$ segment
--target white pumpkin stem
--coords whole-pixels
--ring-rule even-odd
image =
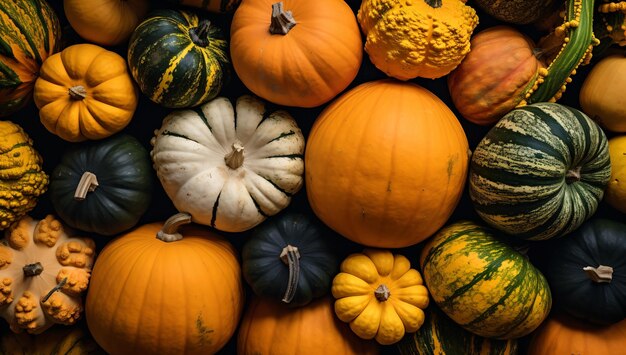
[[[46,302],[51,295],[55,292],[61,289],[67,282],[67,277],[65,277],[42,298],[41,301],[42,303]]]
[[[272,12],[270,25],[269,30],[271,34],[277,34],[286,35],[296,24],[296,22],[292,15],[291,11],[285,11],[283,7],[283,1],[276,3],[272,4]]]
[[[185,212],[181,212],[174,215],[167,219],[159,232],[157,232],[157,238],[165,242],[170,242],[180,240],[183,238],[182,234],[178,233],[178,229],[181,225],[188,224],[192,222],[192,218],[191,214]]]
[[[380,284],[374,292],[375,297],[378,301],[383,302],[387,300],[390,296],[390,291],[388,287],[384,284]]]
[[[244,148],[239,142],[235,142],[232,146],[232,151],[225,156],[224,159],[227,166],[232,169],[235,170],[242,166],[244,161]]]
[[[300,267],[299,263],[300,255],[298,248],[291,245],[288,245],[281,250],[280,258],[289,268],[289,275],[287,288],[284,296],[282,302],[286,303],[290,303],[294,298],[299,280],[300,272]]]
[[[574,182],[580,181],[581,177],[581,166],[579,166],[574,168],[567,171],[566,176],[566,183],[570,184]]]
[[[80,180],[74,193],[74,199],[80,201],[84,200],[89,192],[93,192],[99,185],[96,175],[90,172],[84,172]]]
[[[82,100],[86,98],[87,94],[86,90],[83,86],[79,85],[77,85],[69,88],[68,93],[72,100]]]
[[[28,264],[23,267],[23,270],[24,276],[36,276],[41,274],[44,270],[43,265],[39,262],[35,262],[37,263]]]
[[[609,266],[600,265],[597,267],[587,266],[582,269],[587,273],[587,274],[591,280],[597,283],[610,283],[612,280],[613,268]]]

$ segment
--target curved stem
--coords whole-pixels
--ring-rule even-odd
[[[272,12],[270,25],[269,32],[272,34],[277,34],[286,35],[296,24],[296,22],[292,15],[291,11],[286,11],[284,10],[282,1],[277,3],[272,4]]]
[[[288,245],[281,250],[280,258],[289,268],[289,275],[287,288],[283,298],[282,302],[286,303],[290,303],[293,299],[296,292],[300,274],[300,267],[299,263],[300,255],[297,247],[290,245]]]
[[[51,295],[55,292],[61,289],[67,282],[67,277],[65,277],[43,297],[41,301],[42,303],[46,302]]]
[[[167,219],[161,229],[157,234],[157,238],[165,242],[170,242],[179,240],[184,237],[178,232],[178,228],[182,225],[192,223],[192,218],[191,214],[185,212],[181,212],[174,215]]]
[[[600,265],[597,267],[587,266],[582,269],[587,273],[587,274],[590,279],[597,283],[610,283],[612,280],[613,268],[609,266]]]
[[[228,167],[234,170],[238,168],[243,165],[244,159],[244,148],[239,142],[235,142],[232,146],[232,151],[224,157],[225,162]]]
[[[208,46],[210,42],[209,35],[211,25],[210,21],[205,19],[206,20],[201,20],[198,26],[190,29],[188,33],[193,43],[199,46],[204,47]]]
[[[74,193],[74,199],[80,201],[84,200],[89,192],[93,192],[99,185],[96,175],[90,172],[86,171],[82,175],[80,180]]]
[[[579,166],[572,169],[568,170],[565,177],[567,185],[581,180],[581,166]]]
[[[36,276],[40,274],[45,270],[40,262],[35,262],[37,263],[28,264],[23,267],[23,270],[24,276]]]
[[[390,291],[388,287],[384,284],[380,284],[374,292],[375,297],[378,301],[383,302],[387,300],[390,296]]]
[[[86,90],[83,86],[79,85],[77,85],[69,88],[68,93],[71,99],[76,100],[82,100],[86,98],[87,94]]]

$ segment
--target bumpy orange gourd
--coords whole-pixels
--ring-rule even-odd
[[[334,97],[347,87],[356,76],[362,62],[362,43],[356,19],[351,9],[344,1],[330,0],[286,0],[279,2],[275,0],[246,0],[239,5],[232,19],[230,49],[232,63],[237,74],[247,88],[260,97],[280,105],[304,107],[314,107],[325,103]]]
[[[153,223],[142,226],[119,237],[106,245],[100,254],[94,266],[90,288],[86,301],[86,318],[89,329],[97,343],[110,354],[213,354],[223,347],[235,332],[243,307],[243,289],[237,251],[228,241],[205,228],[194,226],[181,226],[191,221],[190,214],[176,214],[164,223]]]
[[[255,296],[251,299],[240,325],[237,341],[237,354],[242,355],[318,355],[322,354],[333,355],[369,355],[378,354],[378,348],[375,342],[361,340],[351,331],[347,324],[340,322],[334,315],[331,297],[324,297],[316,300],[304,307],[291,308],[273,300],[261,298]]]
[[[122,130],[130,122],[138,102],[138,95],[124,58],[113,52],[92,44],[78,44],[69,47],[47,59],[42,66],[40,76],[35,83],[34,96],[35,103],[39,109],[40,120],[49,131],[70,142],[102,139]]]
[[[610,131],[623,133],[626,132],[626,98],[624,94],[626,91],[626,55],[620,54],[615,54],[604,58],[595,64],[587,76],[581,88],[579,95],[579,100],[583,111],[590,117],[604,128]]]
[[[95,254],[95,243],[90,239],[77,236],[74,231],[64,225],[52,215],[48,215],[42,220],[35,220],[26,215],[5,232],[5,236],[0,242],[0,315],[8,321],[12,331],[17,332],[25,330],[30,333],[39,334],[55,324],[74,324],[80,317],[82,310],[82,293],[86,291]]]
[[[374,65],[389,76],[402,80],[406,80],[418,77],[429,78],[439,78],[449,73],[459,64],[470,50],[470,38],[479,21],[474,9],[459,0],[363,0],[357,15],[358,21],[366,38],[365,49]]]
[[[391,80],[381,80],[362,84],[342,95],[322,112],[313,125],[305,153],[305,184],[309,203],[317,216],[326,224],[345,237],[363,245],[384,248],[406,247],[422,241],[439,229],[451,215],[461,197],[468,169],[468,142],[462,127],[452,111],[433,93],[416,84]]]
[[[149,0],[63,0],[63,8],[66,16],[73,29],[82,37],[91,42],[107,46],[119,45],[126,42],[134,30],[145,16],[149,7]]]

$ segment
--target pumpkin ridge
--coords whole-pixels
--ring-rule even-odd
[[[37,48],[32,38],[26,35],[27,31],[22,25],[9,15],[8,8],[0,3],[0,16],[5,14],[7,19],[19,30],[18,38],[26,40],[26,41],[30,47],[30,52],[26,51],[26,46],[24,46],[18,41],[19,48],[23,50],[24,54],[27,54],[27,57],[32,58],[38,63],[42,63],[43,61]],[[30,18],[27,11],[23,8],[18,7],[14,8],[23,15],[27,15],[26,18]],[[14,54],[13,58],[17,59]],[[4,21],[0,21],[1,24]]]
[[[525,107],[525,109],[541,117],[543,123],[547,125],[549,129],[550,133],[557,137],[566,137],[570,139],[559,139],[567,148],[569,152],[569,160],[568,157],[563,156],[563,162],[567,165],[572,165],[576,156],[576,151],[572,141],[570,133],[563,128],[563,123],[558,121],[550,115],[544,115],[541,108],[530,105]]]
[[[447,235],[445,239],[439,241],[434,245],[431,246],[426,255],[425,258],[420,258],[422,259],[420,263],[422,268],[423,269],[426,264],[429,264],[432,258],[436,254],[441,254],[445,248],[446,244],[451,243],[464,236],[473,237],[475,232],[479,232],[481,231],[478,227],[474,227],[467,221],[460,221],[459,224],[459,229],[464,228],[464,229],[458,231],[451,234]]]

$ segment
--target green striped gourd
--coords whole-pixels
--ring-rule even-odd
[[[8,115],[20,109],[30,101],[35,81],[37,79],[40,66],[47,57],[59,50],[60,36],[60,26],[57,16],[45,0],[19,0],[17,1],[0,1],[0,117]]]
[[[228,58],[228,45],[220,28],[211,23],[208,19],[201,18],[193,12],[172,10],[156,10],[136,28],[129,42],[128,61],[132,75],[143,93],[156,103],[169,108],[181,108],[198,106],[217,96],[228,77],[230,69],[230,62]]]
[[[551,294],[546,279],[531,263],[526,257],[496,238],[491,230],[469,221],[460,221],[443,228],[430,239],[421,252],[420,262],[425,282],[434,301],[445,314],[465,329],[480,336],[498,339],[510,339],[522,337],[532,332],[547,316],[551,307]]]
[[[448,317],[435,305],[430,305],[426,311],[426,318],[425,322],[417,332],[408,334],[396,345],[400,355],[510,355],[514,355],[518,353],[518,343],[516,339],[500,340],[481,337],[465,330]]]
[[[242,0],[167,0],[170,2],[178,5],[187,6],[198,8],[211,12],[216,13],[229,13],[235,10],[241,1]]]
[[[285,111],[268,111],[263,101],[248,95],[238,97],[235,106],[227,98],[219,97],[195,109],[175,111],[167,116],[151,141],[152,147],[151,156],[159,179],[168,196],[179,211],[191,214],[193,221],[227,232],[240,232],[250,229],[288,206],[294,193],[298,192],[303,184],[304,162],[304,137],[294,118]]]
[[[607,139],[601,128],[581,111],[555,103],[538,103],[513,110],[506,115],[488,132],[475,149],[470,164],[469,193],[475,209],[482,219],[494,227],[522,239],[541,240],[565,235],[578,227],[596,211],[610,177],[611,171]]]

